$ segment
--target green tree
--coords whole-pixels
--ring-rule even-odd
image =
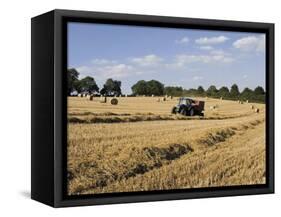
[[[79,73],[75,68],[71,68],[67,70],[67,77],[68,81],[67,79],[68,84],[67,89],[67,94],[70,95],[73,91],[77,91],[77,84],[79,83],[77,83],[79,75]]]
[[[255,95],[261,95],[265,94],[265,93],[264,89],[260,86],[257,86],[254,90]]]
[[[193,88],[189,88],[191,89],[185,90],[186,95],[190,96],[194,96],[194,97],[198,95],[197,89]]]
[[[134,95],[155,95],[159,96],[164,94],[164,85],[160,82],[156,80],[152,80],[148,81],[141,80],[139,81],[131,87],[132,91]]]
[[[220,97],[226,98],[229,97],[230,91],[229,93],[229,89],[225,86],[224,86],[220,88],[218,92]]]
[[[114,86],[113,90],[114,94],[120,96],[118,95],[122,95],[121,86],[122,83],[120,82],[122,81],[114,80]]]
[[[121,89],[121,81],[115,80],[114,80],[111,78],[109,78],[104,85],[100,92],[103,95],[112,95],[110,96],[116,95],[118,96],[122,94]]]
[[[165,95],[174,96],[182,96],[183,94],[183,88],[179,86],[168,86],[164,88],[164,93]]]
[[[236,99],[237,98],[238,98],[240,94],[239,89],[237,84],[233,84],[231,87],[230,91],[230,95],[231,97]]]
[[[155,80],[152,80],[148,81],[146,85],[147,89],[147,94],[150,95],[155,95],[157,96],[164,95],[164,85],[160,82]]]
[[[217,97],[218,91],[215,85],[211,85],[207,90],[206,92],[208,96],[215,97]]]
[[[107,91],[105,87],[105,86],[100,90],[100,94],[105,96],[106,94],[107,96]]]
[[[203,87],[202,86],[198,86],[197,90],[197,94],[200,96],[204,95],[205,93],[205,91]]]
[[[247,88],[243,88],[245,89],[241,92],[240,97],[242,100],[252,100],[254,97],[254,93],[250,88],[246,87]]]
[[[147,82],[143,80],[141,80],[139,81],[131,87],[132,91],[134,95],[147,95],[148,93]]]
[[[87,92],[91,94],[91,93],[98,92],[99,90],[99,88],[96,83],[93,77],[88,76],[84,78],[79,81],[77,86],[79,87],[79,92]]]
[[[80,83],[80,79],[79,81],[78,79],[74,81],[73,84],[75,91],[77,91],[79,93],[83,92],[82,91],[82,87]]]

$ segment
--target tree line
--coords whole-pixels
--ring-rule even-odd
[[[185,95],[190,96],[205,97],[220,98],[232,100],[239,100],[255,102],[265,103],[265,98],[266,94],[264,89],[260,85],[253,89],[253,90],[247,87],[245,88],[240,92],[239,88],[237,84],[233,84],[230,88],[230,90],[228,87],[224,86],[218,89],[215,85],[211,85],[210,87],[205,90],[201,85],[197,89],[193,88],[189,89],[184,89],[181,87],[165,87],[165,94],[175,96],[183,96]]]
[[[99,94],[107,96],[118,96],[122,94],[121,89],[121,81],[115,80],[111,78],[107,79],[105,83],[101,89],[98,87],[94,78],[90,76],[87,76],[81,79],[79,79],[79,73],[76,69],[72,68],[68,69],[67,73],[68,79],[68,94],[69,96],[73,94],[75,91],[78,95],[80,93]]]
[[[156,80],[144,81],[146,80],[140,80],[131,87],[132,91],[131,96],[144,95],[149,96],[153,95],[156,96],[160,96],[167,95],[177,97],[183,96],[204,97],[220,98],[232,100],[248,100],[252,102],[256,102],[265,103],[265,98],[266,94],[264,89],[260,86],[257,86],[254,90],[247,87],[240,92],[238,85],[234,84],[229,88],[225,86],[218,88],[214,85],[212,85],[205,90],[201,85],[197,88],[184,89],[183,87],[179,86],[164,86],[164,84]],[[70,95],[74,92],[80,93],[99,94],[106,96],[117,96],[122,95],[121,86],[121,81],[115,80],[111,78],[107,79],[101,90],[98,86],[94,78],[89,76],[79,79],[79,73],[76,69],[72,68],[68,70],[68,95]]]
[[[141,80],[132,86],[133,95],[144,95],[151,96],[149,95],[161,96],[166,95],[173,96],[177,97],[182,96],[205,97],[220,98],[232,100],[239,100],[265,103],[265,93],[264,89],[260,86],[258,86],[253,90],[247,87],[245,87],[241,93],[237,84],[233,84],[230,88],[224,86],[218,89],[215,85],[211,85],[206,91],[201,85],[196,90],[195,88],[185,89],[180,86],[165,86],[160,82],[156,80],[152,80],[148,81]]]

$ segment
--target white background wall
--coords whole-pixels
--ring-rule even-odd
[[[279,72],[280,66],[280,39],[281,35],[280,24],[280,8],[278,0],[249,1],[243,0],[191,0],[172,0],[168,1],[144,0],[104,0],[100,1],[94,0],[44,0],[1,0],[0,5],[1,10],[0,17],[0,91],[1,95],[0,102],[0,199],[0,216],[19,216],[23,215],[34,216],[110,216],[181,216],[185,215],[196,216],[277,216],[280,212],[280,171],[280,148],[281,134],[276,134],[276,195],[247,196],[207,199],[130,204],[60,209],[53,209],[29,199],[30,195],[30,87],[30,18],[55,8],[130,13],[205,18],[267,22],[275,22],[276,34],[276,59],[276,111],[281,111],[281,103],[278,98],[281,88],[278,84],[281,80]],[[280,114],[276,113],[276,129],[280,131]]]

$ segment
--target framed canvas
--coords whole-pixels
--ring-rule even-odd
[[[32,19],[32,184],[31,198],[57,208],[58,207],[197,198],[274,193],[274,24],[263,23],[138,15],[62,10],[55,10]]]

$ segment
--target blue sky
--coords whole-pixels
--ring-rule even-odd
[[[200,85],[207,89],[210,85],[216,85],[217,87],[226,86],[230,87],[234,83],[238,84],[241,90],[245,87],[255,88],[257,85],[265,87],[265,35],[258,33],[247,33],[223,31],[196,30],[186,29],[143,27],[119,25],[74,23],[68,23],[68,68],[76,68],[80,74],[80,78],[87,76],[91,76],[95,78],[99,87],[102,87],[107,78],[117,79],[122,81],[122,93],[131,93],[131,86],[139,80],[149,80],[154,79],[158,80],[167,86],[181,86],[185,88],[196,88]]]

